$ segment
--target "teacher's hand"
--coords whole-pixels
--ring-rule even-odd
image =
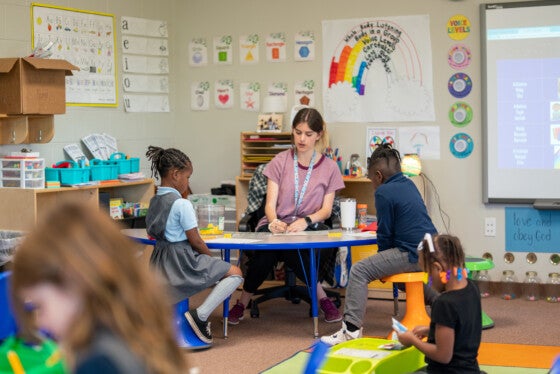
[[[287,229],[287,224],[277,219],[276,219],[269,223],[268,228],[271,233],[276,234],[285,233]]]
[[[288,226],[286,232],[297,232],[304,231],[306,228],[307,230],[308,225],[305,219],[303,218],[299,218]]]

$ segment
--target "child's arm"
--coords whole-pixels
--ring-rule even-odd
[[[435,337],[436,344],[425,342],[420,339],[422,338],[415,334],[416,328],[412,331],[407,331],[403,333],[396,333],[401,344],[407,346],[413,345],[429,358],[440,363],[445,364],[449,363],[453,355],[453,349],[455,337],[455,333],[454,329],[438,324],[436,324]]]
[[[189,243],[193,249],[201,254],[205,254],[211,256],[213,256],[212,255],[206,244],[200,235],[197,227],[185,231]]]

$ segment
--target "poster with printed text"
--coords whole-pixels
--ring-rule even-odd
[[[283,98],[284,102],[284,111],[285,113],[288,109],[287,96],[288,87],[287,83],[283,82],[273,82],[269,84],[267,91],[266,96],[278,96]]]
[[[218,65],[232,65],[233,61],[233,52],[232,35],[225,35],[223,36],[215,37],[213,42],[214,52],[214,63]]]
[[[294,61],[313,61],[315,58],[315,37],[313,31],[301,31],[295,34],[294,43]]]
[[[323,101],[325,120],[329,122],[382,122],[435,121],[433,90],[432,61],[429,20],[427,15],[322,21],[323,36]]]
[[[102,13],[38,4],[32,4],[32,47],[50,48],[52,54],[50,58],[67,60],[80,69],[73,71],[73,75],[66,77],[66,101],[68,105],[87,106],[102,106],[117,107],[117,84],[115,19],[113,15]]]
[[[316,106],[315,97],[315,80],[304,80],[306,81],[296,82],[294,86],[294,105],[305,105],[309,106],[314,107]]]
[[[249,111],[258,112],[260,109],[260,95],[261,87],[260,83],[256,82],[244,82],[240,84],[240,107],[242,110]]]
[[[205,111],[209,110],[210,100],[210,83],[207,81],[203,81],[199,82],[193,82],[191,85],[191,109],[195,111]]]
[[[195,38],[190,41],[188,49],[189,49],[189,65],[195,67],[199,67],[208,65],[208,51],[207,42],[205,38]]]
[[[146,19],[126,16],[122,16],[121,19],[121,31],[129,35],[138,35],[154,37],[168,38],[168,33],[167,22],[159,20]]]
[[[383,144],[390,144],[399,149],[398,143],[397,132],[396,128],[389,128],[367,127],[366,144],[366,159],[368,159],[377,147]]]
[[[221,109],[229,109],[233,108],[234,98],[234,86],[232,80],[218,80],[215,85],[215,97],[214,99],[216,108]]]
[[[286,35],[282,32],[268,34],[266,41],[266,53],[268,62],[286,62]]]
[[[121,77],[123,90],[126,95],[126,102],[123,97],[125,111],[135,110],[135,106],[130,103],[147,103],[140,110],[144,112],[164,112],[169,111],[169,72],[168,57],[169,53],[167,36],[168,30],[166,21],[123,16],[120,22],[122,58],[123,64],[122,69],[123,73]],[[158,93],[162,98],[156,99]]]
[[[259,34],[250,34],[250,35],[239,36],[239,59],[241,64],[257,64],[259,61]]]

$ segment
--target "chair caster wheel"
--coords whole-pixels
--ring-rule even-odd
[[[260,313],[257,305],[253,303],[252,308],[251,306],[250,314],[251,318],[259,318]]]

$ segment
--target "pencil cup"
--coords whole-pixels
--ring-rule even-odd
[[[345,198],[340,200],[341,218],[341,226],[343,230],[347,231],[351,231],[355,228],[356,220],[356,200],[353,198]]]

